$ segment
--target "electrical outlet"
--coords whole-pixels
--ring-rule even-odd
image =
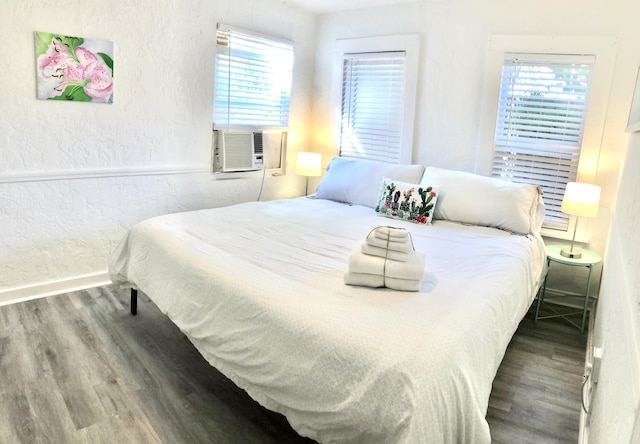
[[[593,352],[593,356],[591,366],[591,372],[590,379],[593,384],[598,382],[601,365],[602,358],[603,354],[603,349],[600,347],[594,347]]]

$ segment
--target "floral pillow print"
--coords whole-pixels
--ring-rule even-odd
[[[437,187],[400,182],[387,178],[383,178],[377,204],[375,210],[378,215],[404,220],[415,223],[430,225],[433,215],[439,190]]]

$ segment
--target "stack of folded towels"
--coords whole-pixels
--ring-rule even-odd
[[[369,233],[365,241],[355,246],[350,255],[348,271],[344,276],[344,280],[347,285],[374,287],[385,287],[397,290],[410,291],[418,291],[422,281],[424,270],[424,252],[415,251],[407,229],[387,226],[378,226]]]

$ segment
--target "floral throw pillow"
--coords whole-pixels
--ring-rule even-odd
[[[375,210],[377,214],[391,218],[404,220],[415,223],[430,225],[435,207],[439,189],[436,187],[426,185],[412,184],[396,181],[385,177],[382,181],[377,204]]]

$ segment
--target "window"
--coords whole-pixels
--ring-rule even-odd
[[[345,54],[343,65],[340,147],[340,156],[365,158],[399,163],[402,137],[402,124],[405,66],[405,51],[388,53],[369,53]]]
[[[583,55],[577,56],[542,54],[527,54],[507,53],[503,62],[494,144],[492,167],[492,176],[504,178],[512,181],[540,185],[543,190],[546,209],[545,228],[564,231],[569,228],[569,215],[561,212],[560,208],[567,182],[576,181],[582,144],[591,77],[595,57]]]
[[[274,37],[269,37],[220,24],[217,33],[217,49],[215,74],[213,119],[215,127],[220,128],[235,126],[272,127],[286,127],[288,123],[293,61],[293,47],[291,43]]]
[[[560,212],[561,200],[566,182],[572,177],[581,182],[597,183],[599,161],[605,153],[602,146],[609,96],[616,58],[617,37],[602,36],[514,35],[496,35],[490,37],[484,78],[483,107],[479,117],[479,129],[475,172],[489,176],[499,176],[509,180],[537,184],[543,187],[546,213],[542,231],[543,236],[561,239],[571,239],[576,219]],[[588,242],[589,224],[578,224],[576,238],[580,242]],[[568,102],[572,103],[571,116],[556,109],[559,105],[567,108]],[[517,121],[524,115],[528,115],[528,119]]]
[[[340,71],[335,74],[337,104],[339,108],[338,143],[340,156],[362,158],[393,163],[411,163],[413,127],[417,81],[418,36],[411,35],[347,40],[338,40],[338,58],[336,64]]]

